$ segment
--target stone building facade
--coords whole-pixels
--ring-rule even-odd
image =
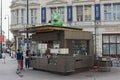
[[[11,30],[14,35],[15,38],[17,43],[16,45],[17,49],[19,45],[19,38],[23,38],[22,39],[26,37],[26,34],[24,33],[18,33],[18,31],[23,30],[27,27],[31,27],[41,25],[51,24],[52,23],[48,23],[52,20],[52,16],[53,14],[56,10],[60,11],[61,15],[60,19],[63,21],[63,25],[65,26],[82,28],[85,31],[89,31],[93,33],[93,36],[95,52],[97,55],[98,56],[111,56],[120,55],[120,0],[44,0],[46,1],[40,0],[29,0],[29,23],[27,26],[27,9],[26,11],[27,4],[26,6],[27,0],[12,0],[12,3],[10,7],[11,9]]]

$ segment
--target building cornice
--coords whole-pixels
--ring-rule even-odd
[[[63,4],[67,4],[67,1],[59,0],[53,0],[51,1],[50,1],[45,4],[50,5]]]
[[[9,7],[11,8],[20,7],[18,6],[26,7],[26,3],[22,3],[12,2],[11,6]],[[30,1],[29,6],[40,6],[40,4],[36,2],[31,2]]]
[[[12,3],[10,7],[10,8],[14,8],[20,6],[25,6],[25,4],[19,3]]]
[[[24,3],[12,3],[10,7],[11,8],[20,7],[18,6],[26,7],[26,4]],[[28,5],[30,6],[40,6],[40,4],[38,3],[33,3],[33,2]]]
[[[95,2],[95,0],[73,0],[72,3],[78,3],[89,2]]]
[[[120,1],[118,0],[99,0],[102,1]]]
[[[38,3],[31,3],[28,5],[33,6],[40,6],[40,4]]]

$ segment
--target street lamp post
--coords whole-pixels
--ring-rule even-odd
[[[27,27],[28,27],[29,21],[29,0],[27,0]],[[27,50],[29,50],[29,41],[28,43],[29,38],[28,29],[27,30],[26,34],[27,40]]]
[[[94,47],[95,51],[94,49],[95,53],[95,60],[96,58],[97,53],[97,49],[96,36],[96,31],[97,25],[97,21],[95,20],[94,24],[95,22],[94,31],[95,32],[94,35],[95,35],[94,38],[94,43],[95,49]]]
[[[0,34],[2,37],[2,0],[1,1],[1,19],[0,17],[1,21],[0,30]],[[2,40],[0,43],[0,59],[2,56]]]
[[[101,11],[100,7],[100,3],[97,1],[95,1],[95,22],[94,20],[95,27],[95,31],[94,29],[95,35],[95,40],[94,38],[95,42],[94,40],[95,44],[94,42],[95,48],[95,62],[96,64],[96,59],[98,59],[97,50],[97,28],[99,23],[101,19],[101,18],[100,14],[101,16],[100,12],[101,14],[100,9]],[[97,65],[98,65],[98,64],[97,63]]]

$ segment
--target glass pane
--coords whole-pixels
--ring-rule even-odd
[[[113,11],[116,11],[116,5],[113,5]]]
[[[116,36],[110,36],[110,43],[116,43]]]
[[[53,15],[56,11],[56,8],[51,8],[51,21],[53,19]]]
[[[119,15],[120,11],[120,4],[116,4],[116,9],[117,13],[116,11],[117,16],[117,20],[120,20],[120,13]]]
[[[108,5],[107,8],[107,12],[111,13],[111,5]]]
[[[109,44],[103,44],[103,54],[109,54]]]
[[[120,54],[120,44],[117,44],[117,54]]]
[[[116,54],[116,44],[110,44],[110,54]]]
[[[77,21],[83,21],[83,6],[77,6],[76,9],[77,15],[76,13],[77,17]]]
[[[104,16],[104,20],[107,20],[107,14],[105,12]]]
[[[108,14],[107,15],[107,20],[111,20],[111,13],[110,13]]]
[[[120,36],[117,36],[117,43],[120,43]]]
[[[79,6],[75,7],[77,8],[77,14],[82,15],[83,15],[83,6]]]
[[[103,36],[103,43],[109,43],[109,36]]]
[[[63,22],[64,20],[64,7],[58,7],[58,11],[60,12],[60,18]]]
[[[117,20],[116,19],[117,16],[115,11],[113,14],[113,20]]]
[[[89,51],[88,46],[88,41],[84,40],[72,40],[72,45],[73,53],[79,55],[88,55],[88,49]]]
[[[104,7],[104,17],[105,15],[104,20],[111,20],[112,15],[110,14],[112,14],[111,9],[111,5],[109,4],[105,4]]]
[[[120,12],[117,12],[117,20],[120,20]]]
[[[84,9],[85,13],[85,21],[90,21],[91,19],[91,7],[92,6],[89,5],[85,6],[85,11]]]
[[[82,15],[78,15],[77,17],[77,21],[83,21],[83,16]]]
[[[120,13],[119,15],[120,11],[120,4],[116,3],[118,4],[113,4],[113,9],[114,15],[113,16],[114,18],[112,19],[116,20],[120,20]],[[115,16],[116,16],[116,17],[115,18]]]

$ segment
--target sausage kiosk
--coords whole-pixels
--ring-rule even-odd
[[[75,72],[77,70],[81,69],[88,70],[92,65],[93,67],[93,41],[92,34],[91,32],[83,31],[79,28],[67,27],[61,27],[50,25],[45,25],[41,26],[33,27],[27,29],[28,31],[33,33],[32,36],[31,50],[34,51],[35,55],[36,56],[32,56],[30,60],[30,66],[34,68],[32,69],[37,69],[54,72],[63,73]]]

